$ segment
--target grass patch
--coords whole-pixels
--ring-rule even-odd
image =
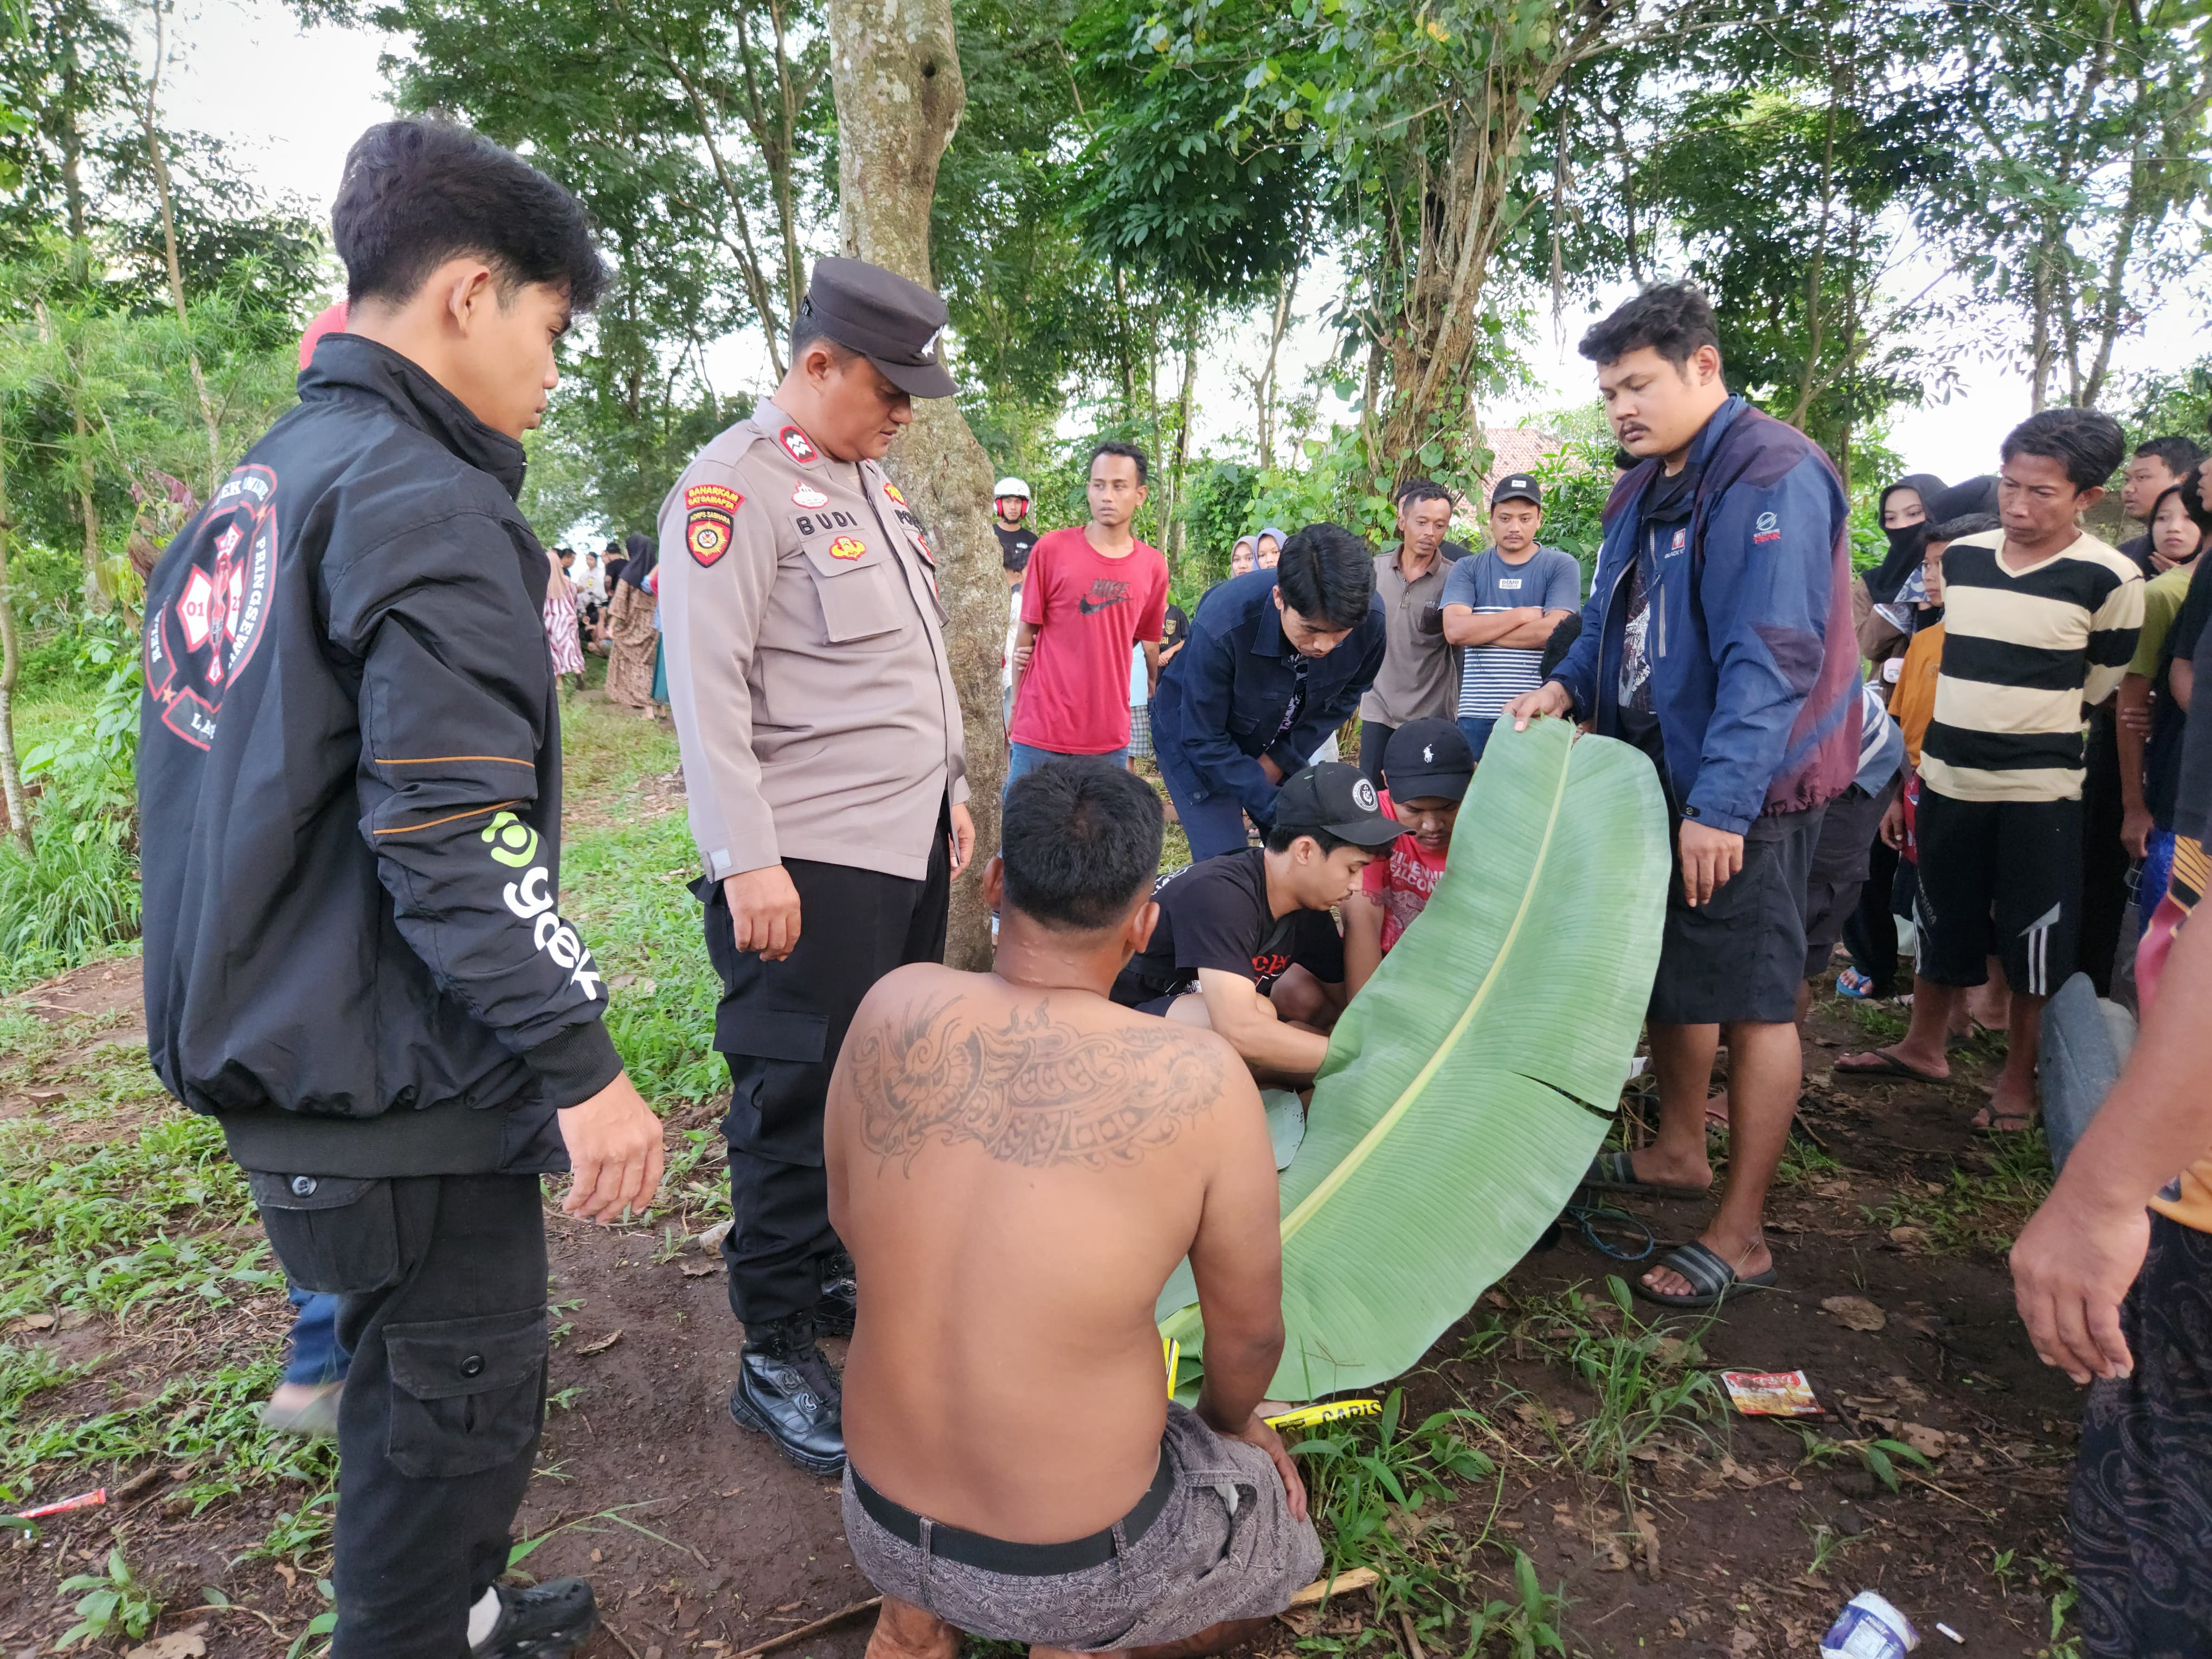
[[[1686,1439],[1711,1443],[1713,1424],[1727,1422],[1722,1389],[1713,1373],[1698,1369],[1705,1358],[1700,1340],[1713,1316],[1692,1323],[1663,1318],[1648,1322],[1639,1316],[1626,1281],[1609,1274],[1605,1299],[1584,1293],[1579,1285],[1524,1302],[1515,1314],[1486,1311],[1468,1340],[1462,1357],[1473,1360],[1510,1351],[1516,1359],[1533,1357],[1564,1367],[1574,1375],[1590,1398],[1590,1407],[1568,1423],[1560,1423],[1538,1401],[1532,1413],[1567,1465],[1626,1492],[1640,1476],[1635,1464],[1652,1460],[1662,1444]]]
[[[0,1319],[61,1306],[125,1316],[144,1305],[190,1297],[220,1305],[246,1291],[283,1285],[262,1238],[244,1245],[223,1230],[258,1226],[243,1178],[227,1154],[220,1128],[210,1119],[178,1113],[150,1120],[137,1133],[91,1146],[50,1139],[38,1122],[19,1121],[0,1133]]]
[[[629,793],[642,780],[675,771],[680,764],[679,749],[671,727],[596,697],[565,702],[562,710],[562,799],[566,810],[586,811],[610,805],[615,797]]]
[[[1871,1000],[1855,1000],[1849,1002],[1850,1013],[1877,1046],[1886,1047],[1902,1040],[1909,1028],[1909,1019],[1905,1012]]]
[[[140,926],[140,890],[135,860],[124,848],[100,834],[75,839],[61,823],[42,822],[33,855],[26,857],[12,841],[0,841],[0,960],[9,963],[9,980],[22,984],[88,959],[112,945],[136,938]]]
[[[1923,1231],[1931,1248],[1948,1252],[1979,1251],[2002,1257],[2054,1184],[2048,1144],[2039,1122],[2025,1131],[1990,1137],[1984,1142],[1987,1167],[1977,1170],[1954,1167],[1937,1190],[1901,1191],[1893,1203],[1862,1208],[1869,1223],[1885,1231],[1908,1225]]]
[[[726,1070],[712,1048],[714,1010],[720,984],[708,961],[701,930],[702,907],[688,889],[698,873],[697,856],[684,814],[653,817],[632,825],[580,832],[563,847],[562,910],[590,945],[608,987],[606,1025],[635,1085],[649,1099],[696,1101],[726,1087]]]
[[[1563,1595],[1544,1589],[1528,1554],[1514,1549],[1505,1595],[1492,1595],[1479,1556],[1489,1534],[1468,1541],[1441,1518],[1462,1484],[1504,1480],[1493,1460],[1468,1440],[1464,1431],[1487,1427],[1479,1413],[1461,1407],[1437,1412],[1413,1426],[1403,1423],[1403,1390],[1392,1389],[1379,1416],[1330,1425],[1330,1432],[1294,1443],[1333,1573],[1363,1566],[1376,1571],[1376,1616],[1344,1632],[1321,1627],[1299,1638],[1297,1650],[1314,1655],[1397,1654],[1394,1626],[1413,1634],[1424,1652],[1496,1650],[1534,1656],[1540,1649],[1565,1652]]]
[[[36,1424],[9,1423],[0,1433],[0,1481],[17,1500],[37,1490],[73,1488],[97,1471],[155,1458],[191,1470],[179,1488],[194,1514],[227,1496],[281,1481],[305,1483],[319,1493],[336,1479],[337,1455],[334,1443],[270,1432],[262,1427],[257,1413],[281,1376],[281,1363],[273,1354],[248,1363],[225,1364],[210,1373],[176,1376],[148,1401],[84,1417],[70,1415]],[[299,1510],[271,1529],[279,1547],[301,1536]]]

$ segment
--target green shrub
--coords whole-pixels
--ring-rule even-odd
[[[140,890],[135,859],[119,842],[97,835],[76,841],[58,823],[49,818],[32,857],[26,858],[12,842],[0,842],[0,962],[5,979],[45,975],[88,958],[109,945],[137,937],[140,925]]]

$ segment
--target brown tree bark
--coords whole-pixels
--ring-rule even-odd
[[[955,46],[949,0],[830,0],[828,11],[834,95],[838,114],[843,251],[927,285],[932,282],[928,228],[938,167],[964,106],[964,86]],[[976,860],[955,888],[946,961],[955,967],[981,970],[991,962],[989,918],[981,891],[981,866],[998,845],[1005,744],[1000,678],[1008,607],[988,507],[992,477],[988,457],[951,400],[916,400],[914,422],[896,442],[886,464],[937,548],[940,592],[947,611],[946,646],[964,717],[970,809],[977,831]]]
[[[9,541],[13,526],[7,504],[4,442],[0,442],[0,816],[4,816],[6,831],[26,857],[33,855],[33,841],[12,721],[14,697],[20,670],[20,653],[8,579]]]

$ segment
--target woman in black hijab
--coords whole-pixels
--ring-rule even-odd
[[[1923,557],[1926,524],[1941,520],[1935,505],[1948,487],[1940,478],[1929,474],[1911,474],[1884,488],[1878,505],[1881,526],[1888,541],[1888,550],[1880,566],[1863,579],[1874,604],[1888,604]]]
[[[1878,507],[1889,548],[1879,567],[1858,578],[1853,584],[1853,620],[1861,654],[1873,665],[1875,679],[1882,684],[1881,665],[1887,658],[1901,653],[1911,628],[1896,614],[1897,594],[1918,567],[1923,554],[1927,524],[1938,520],[1934,506],[1948,488],[1931,474],[1911,474],[1884,488]]]
[[[659,635],[654,627],[657,544],[641,533],[633,533],[627,538],[628,558],[611,596],[606,629],[610,643],[606,690],[610,701],[650,714],[653,707],[653,690]]]

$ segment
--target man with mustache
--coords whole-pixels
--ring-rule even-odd
[[[1694,288],[1656,284],[1594,326],[1583,338],[1619,442],[1640,462],[1614,485],[1598,570],[1577,642],[1543,685],[1509,702],[1500,719],[1571,715],[1640,748],[1653,760],[1666,795],[1678,857],[1648,1019],[1662,1120],[1650,1146],[1601,1156],[1589,1174],[1594,1187],[1701,1196],[1713,1180],[1705,1150],[1705,1098],[1723,1029],[1731,1052],[1729,1186],[1702,1237],[1670,1253],[1638,1280],[1638,1292],[1668,1306],[1705,1307],[1777,1278],[1763,1230],[1763,1199],[1783,1153],[1802,1078],[1794,1015],[1805,963],[1808,878],[1825,807],[1854,781],[1863,722],[1850,611],[1848,503],[1834,469],[1809,440],[1728,392],[1711,304]]]

